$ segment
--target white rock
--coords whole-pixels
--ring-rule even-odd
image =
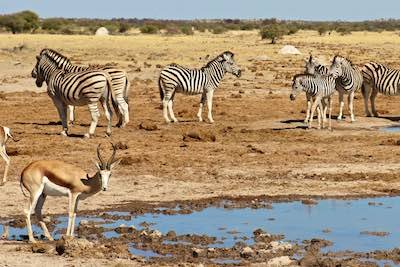
[[[109,30],[108,32],[107,28],[103,27],[101,27],[97,29],[95,35],[98,36],[105,36],[109,35]]]
[[[293,246],[289,243],[285,242],[273,241],[269,243],[268,248],[269,249],[274,253],[280,250],[287,250],[292,249]]]
[[[292,264],[294,262],[287,256],[280,256],[282,257],[278,257],[270,259],[267,263],[267,267],[275,267],[288,266]]]
[[[244,258],[248,258],[252,256],[254,252],[252,248],[250,247],[244,247],[240,253],[240,256]]]
[[[291,45],[286,45],[280,49],[279,54],[287,54],[298,55],[302,53],[295,47]]]

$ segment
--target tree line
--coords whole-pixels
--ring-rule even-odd
[[[202,32],[207,31],[215,34],[219,34],[231,30],[258,30],[263,39],[269,39],[273,43],[282,36],[296,33],[299,30],[316,30],[321,35],[334,31],[344,34],[349,34],[354,31],[373,31],[377,32],[386,31],[395,31],[400,30],[400,20],[394,19],[353,22],[337,21],[298,21],[280,20],[273,18],[269,19],[247,20],[233,19],[211,20],[174,20],[134,19],[116,18],[107,20],[105,19],[82,19],[60,18],[50,18],[42,19],[35,13],[29,10],[12,14],[0,15],[0,30],[15,33],[39,33],[62,34],[94,34],[99,27],[105,27],[109,30],[110,34],[125,34],[132,28],[138,28],[142,33],[151,34],[156,34],[162,32],[167,35],[182,34],[190,35],[194,33],[194,30]]]

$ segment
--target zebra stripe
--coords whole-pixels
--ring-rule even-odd
[[[112,104],[119,120],[116,127],[124,127],[129,121],[129,102],[128,97],[130,85],[127,75],[125,71],[111,66],[91,65],[87,66],[77,65],[72,64],[69,58],[54,50],[50,49],[44,49],[41,51],[41,55],[46,54],[56,62],[58,66],[67,72],[78,72],[90,70],[102,70],[107,72],[111,76],[112,86],[112,92],[111,96]],[[70,121],[73,122],[74,120],[74,110],[72,105],[70,108]]]
[[[352,63],[349,59],[336,55],[333,59],[332,63],[329,70],[329,74],[336,78],[337,78],[337,89],[339,93],[339,111],[338,120],[342,120],[343,108],[344,104],[343,97],[345,93],[349,94],[348,102],[350,113],[351,121],[354,122],[355,120],[353,105],[354,97],[355,92],[359,90],[362,86],[363,82],[363,77],[360,69],[352,64]]]
[[[366,115],[371,116],[368,106],[368,98],[370,98],[371,104],[372,115],[376,117],[379,116],[376,110],[375,103],[375,99],[378,92],[382,94],[391,96],[400,94],[400,70],[390,68],[382,64],[374,62],[369,62],[363,66],[362,71],[363,79],[364,77],[363,92],[364,102]]]
[[[89,131],[84,137],[89,137],[94,134],[100,114],[97,106],[97,102],[101,101],[104,108],[108,122],[107,130],[107,134],[111,135],[111,124],[112,112],[109,103],[110,94],[112,86],[110,76],[107,72],[99,70],[95,70],[72,73],[68,73],[59,68],[59,63],[45,54],[37,57],[37,62],[32,72],[32,77],[36,79],[36,86],[41,87],[44,81],[46,81],[48,94],[52,99],[57,109],[61,119],[63,127],[62,135],[68,135],[67,114],[67,105],[78,106],[88,105],[92,120]]]
[[[226,51],[207,63],[205,66],[200,69],[191,69],[175,64],[168,65],[161,71],[159,79],[159,85],[160,95],[163,106],[163,115],[166,122],[169,123],[171,118],[174,122],[178,121],[175,117],[173,111],[173,101],[176,92],[192,95],[202,94],[198,115],[199,121],[202,121],[202,110],[206,100],[207,100],[208,110],[208,118],[211,123],[214,121],[212,117],[212,101],[213,93],[218,87],[220,82],[226,73],[231,73],[240,78],[241,71],[234,61],[234,55],[232,52]]]
[[[318,120],[319,124],[318,128],[320,128],[321,118],[325,113],[323,105],[323,101],[326,99],[328,100],[329,110],[329,128],[331,128],[331,97],[336,90],[336,82],[334,77],[330,76],[317,75],[309,74],[299,74],[295,75],[293,79],[292,90],[290,97],[291,100],[295,100],[297,95],[300,91],[304,91],[306,94],[315,99],[311,108],[311,114],[309,120],[309,128],[311,128],[313,117],[315,110],[319,107],[321,116],[318,116]],[[322,127],[324,127],[324,118],[322,121]]]

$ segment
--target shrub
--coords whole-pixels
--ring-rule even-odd
[[[168,35],[176,35],[181,33],[180,29],[176,26],[174,25],[170,25],[166,27],[166,32],[164,32]]]
[[[131,28],[129,24],[128,23],[124,23],[122,21],[119,25],[119,30],[117,30],[121,33],[125,33],[126,32]]]
[[[275,44],[278,39],[287,34],[288,34],[289,30],[284,25],[280,24],[272,24],[260,30],[260,34],[262,39],[267,39],[271,40],[271,44]]]
[[[31,31],[32,32],[38,28],[39,26],[39,18],[37,14],[33,12],[29,11],[23,11],[21,12],[9,15],[5,15],[0,17],[0,26],[6,27],[5,28],[9,31],[10,31],[15,34],[16,33]]]
[[[343,26],[339,26],[341,27],[336,28],[336,32],[340,33],[342,35],[347,35],[351,34],[351,30],[347,27]]]
[[[226,28],[225,28],[221,26],[217,26],[212,29],[211,30],[213,34],[221,34],[227,31]]]
[[[146,34],[155,34],[159,32],[159,30],[156,26],[152,25],[145,25],[141,27],[140,28],[140,32]]]
[[[194,33],[192,27],[189,25],[185,25],[181,27],[180,30],[183,34],[188,35],[193,35]]]
[[[55,18],[50,18],[52,19],[47,19],[42,22],[42,26],[41,27],[43,30],[56,31],[60,30],[62,26],[63,25],[62,20]]]

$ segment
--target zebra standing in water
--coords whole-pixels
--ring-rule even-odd
[[[67,72],[79,72],[89,70],[102,70],[108,72],[111,77],[112,81],[112,92],[111,96],[112,104],[117,115],[119,119],[119,121],[116,126],[123,128],[129,121],[128,91],[129,91],[130,85],[125,70],[117,69],[111,66],[89,66],[73,65],[68,58],[56,51],[51,49],[43,49],[40,54],[42,55],[46,54],[56,62],[60,66]],[[70,122],[74,122],[74,106],[69,105],[69,118]]]
[[[214,122],[212,115],[212,101],[214,90],[216,90],[225,73],[231,73],[238,77],[241,75],[241,71],[234,61],[234,55],[232,52],[226,51],[209,62],[203,67],[200,69],[190,69],[174,64],[168,65],[161,71],[159,79],[159,85],[160,95],[163,106],[163,117],[167,123],[171,122],[170,117],[174,123],[178,121],[174,115],[173,108],[173,102],[176,91],[191,95],[202,94],[199,110],[197,114],[199,121],[202,121],[202,113],[203,107],[207,99],[208,117],[210,123]]]
[[[92,120],[89,130],[84,136],[87,138],[94,134],[100,114],[97,106],[97,102],[101,101],[104,108],[108,122],[107,129],[107,134],[111,136],[112,118],[112,112],[109,103],[109,99],[111,92],[111,77],[107,72],[99,70],[97,71],[93,70],[74,73],[67,73],[61,69],[58,63],[48,56],[44,54],[36,57],[37,61],[31,75],[36,79],[36,86],[41,87],[44,81],[46,81],[48,94],[51,98],[57,109],[61,119],[63,130],[60,134],[68,136],[67,111],[67,105],[79,106],[88,105]]]
[[[329,108],[329,129],[331,129],[331,121],[332,101],[331,96],[334,94],[336,85],[335,78],[331,76],[327,76],[307,74],[299,74],[294,76],[293,81],[292,87],[292,91],[290,95],[290,98],[293,102],[296,98],[297,94],[301,91],[305,92],[315,99],[311,108],[311,116],[310,116],[308,128],[312,128],[313,115],[318,105],[322,111],[322,101],[327,100]],[[321,114],[318,117],[318,129],[321,129]],[[322,129],[324,126],[324,120],[322,120]]]
[[[363,83],[363,77],[361,71],[355,66],[351,62],[351,61],[343,57],[336,55],[333,59],[332,63],[329,70],[329,75],[331,75],[335,78],[337,78],[337,89],[339,93],[339,114],[337,119],[342,120],[344,102],[343,99],[345,93],[349,94],[348,95],[348,104],[351,118],[351,122],[354,122],[355,120],[353,105],[354,97],[355,92],[361,88]]]
[[[370,98],[372,114],[375,118],[379,116],[376,110],[375,103],[375,99],[378,92],[382,94],[391,96],[400,94],[400,70],[390,68],[382,64],[374,62],[368,62],[362,69],[362,74],[364,79],[363,88],[363,93],[365,109],[366,116],[371,117],[371,114],[368,107],[368,98]]]
[[[305,67],[305,73],[307,74],[324,75],[324,76],[328,75],[329,68],[321,64],[320,64],[311,54],[308,60],[305,59],[306,64]],[[313,104],[313,97],[309,94],[306,93],[307,108],[306,113],[306,117],[304,121],[304,123],[308,123],[310,117],[312,102]],[[326,101],[322,100],[322,108],[323,106],[322,115],[322,119],[326,121],[326,111],[327,107],[325,102]],[[321,112],[318,105],[317,112]]]

